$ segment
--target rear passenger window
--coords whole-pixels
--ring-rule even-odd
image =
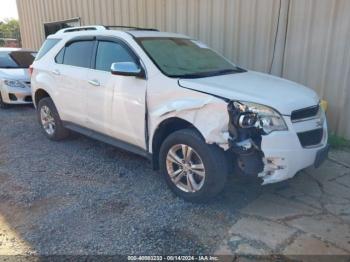
[[[97,53],[96,58],[96,69],[99,70],[106,71],[110,71],[110,70],[112,63],[121,62],[135,62],[135,60],[132,54],[131,53],[124,45],[120,44],[114,42],[100,41],[98,45]]]
[[[91,64],[91,59],[93,50],[94,42],[95,41],[77,41],[79,42],[74,42],[67,46],[66,46],[63,59],[63,64],[75,66],[80,67],[90,68]]]

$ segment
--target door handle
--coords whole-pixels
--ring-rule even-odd
[[[100,82],[97,80],[89,80],[88,83],[95,86],[100,86]]]
[[[53,70],[52,73],[56,75],[60,75],[60,71],[57,69]]]

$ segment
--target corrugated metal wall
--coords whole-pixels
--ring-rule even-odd
[[[19,12],[23,46],[30,48],[39,48],[44,39],[44,30],[43,23],[80,17],[82,25],[97,24],[131,25],[157,28],[164,31],[180,32],[201,40],[220,52],[241,66],[258,71],[270,72],[307,85],[313,88],[324,98],[330,102],[329,118],[332,129],[340,135],[350,138],[350,95],[350,15],[350,0],[344,0],[17,0]]]
[[[337,134],[350,138],[350,0],[292,0],[291,2],[283,68],[283,76],[287,78],[311,87],[317,91],[320,96],[328,100],[330,108],[328,113],[330,125]]]

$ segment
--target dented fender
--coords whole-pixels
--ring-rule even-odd
[[[225,150],[228,150],[228,137],[229,139],[228,127],[229,117],[227,111],[227,103],[224,101],[215,97],[211,97],[192,98],[183,98],[169,101],[156,107],[152,110],[149,110],[149,116],[151,120],[150,128],[151,134],[154,134],[157,127],[165,120],[174,117],[182,119],[191,123],[195,126],[205,139],[206,143],[211,144],[216,144]]]
[[[202,96],[198,98],[184,98],[172,100],[155,107],[148,112],[150,121],[150,134],[152,134],[150,141],[150,148],[152,148],[152,142],[155,131],[162,122],[170,118],[176,117],[184,120],[195,126],[202,135],[208,144],[216,144],[229,153],[235,155],[236,164],[242,171],[248,175],[254,175],[262,177],[262,175],[271,166],[270,159],[265,159],[264,153],[262,149],[262,143],[263,132],[257,127],[253,126],[249,128],[241,128],[238,123],[241,115],[247,115],[243,108],[234,106],[234,101],[228,102],[213,96]]]

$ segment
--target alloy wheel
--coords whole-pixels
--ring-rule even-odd
[[[41,107],[40,112],[41,123],[45,132],[49,135],[51,136],[54,134],[56,126],[55,120],[49,107],[45,105]]]
[[[171,180],[175,185],[176,187],[185,192],[191,192],[193,193],[199,191],[203,187],[205,180],[205,176],[206,174],[204,165],[202,160],[198,153],[194,149],[187,145],[183,144],[176,144],[169,149],[166,160],[166,165],[168,174]]]

